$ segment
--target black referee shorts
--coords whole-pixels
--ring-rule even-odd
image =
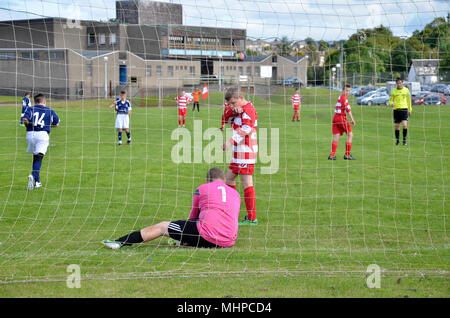
[[[211,243],[203,238],[199,233],[197,227],[197,221],[191,220],[178,220],[178,221],[169,222],[168,231],[170,237],[181,242],[181,245],[185,245],[189,246],[207,248],[214,248],[221,246]]]
[[[394,109],[393,114],[394,119],[394,123],[396,123],[397,124],[402,122],[403,121],[407,121],[408,119],[408,109]]]

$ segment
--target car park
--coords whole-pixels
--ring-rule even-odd
[[[362,105],[369,105],[367,106],[376,105],[389,105],[389,95],[383,92],[375,92],[375,93],[361,100],[360,103]]]

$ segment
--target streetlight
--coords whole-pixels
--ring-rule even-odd
[[[332,70],[332,88],[334,91],[334,83],[336,71],[336,67],[333,67]]]
[[[219,90],[221,93],[222,89],[222,56],[223,58],[222,54],[220,54],[218,55],[219,59]]]
[[[338,76],[337,85],[336,85],[338,89],[340,86],[340,83],[341,79],[340,74],[341,64],[337,63],[339,64],[336,64],[336,67],[339,71],[338,75],[337,73]],[[338,86],[339,84],[339,87]]]
[[[108,97],[107,80],[107,67],[108,57],[106,56],[104,57],[105,67],[105,76],[104,80],[105,90],[105,99],[109,98]]]

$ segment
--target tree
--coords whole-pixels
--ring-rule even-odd
[[[420,57],[413,47],[405,41],[397,46],[392,52],[392,70],[396,72],[404,72],[408,71],[411,64],[411,59],[416,59]]]

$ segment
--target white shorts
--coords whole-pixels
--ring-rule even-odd
[[[124,129],[128,129],[129,127],[129,115],[127,114],[118,114],[116,118],[115,127],[115,128]]]
[[[49,134],[45,131],[28,131],[26,137],[28,144],[27,152],[32,152],[30,153],[36,154],[40,153],[45,154],[49,145]]]

